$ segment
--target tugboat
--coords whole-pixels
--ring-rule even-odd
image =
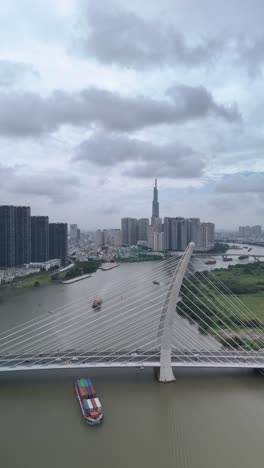
[[[94,388],[90,379],[80,379],[75,382],[75,390],[77,398],[79,402],[84,421],[90,425],[97,425],[101,423],[103,419],[103,415],[102,408],[101,404],[98,398],[96,398],[96,393]]]
[[[98,297],[93,301],[92,307],[98,309],[100,309],[102,304],[102,299]]]

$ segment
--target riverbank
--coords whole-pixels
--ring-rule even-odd
[[[102,271],[107,271],[111,270],[120,266],[120,264],[118,263],[107,263],[102,266],[98,268]]]
[[[177,309],[180,316],[187,317],[198,324],[200,332],[206,334],[208,333],[212,335],[225,346],[242,347],[254,349],[259,346],[264,347],[264,262],[258,262],[249,264],[229,266],[228,269],[216,269],[212,272],[207,271],[194,273],[191,282],[187,279],[184,280],[182,288],[182,301],[178,304]],[[256,340],[252,340],[252,333],[249,337],[243,344],[240,340],[249,328],[256,332]],[[243,305],[241,305],[233,295],[237,296]],[[225,337],[233,336],[229,339]]]
[[[91,277],[91,275],[89,274],[85,274],[87,275],[83,275],[69,280],[62,281],[62,284],[70,284],[86,279]]]
[[[86,278],[87,277],[92,275],[90,274],[96,272],[101,263],[100,261],[94,260],[93,261],[79,262],[72,266],[67,267],[60,271],[54,271],[42,272],[33,273],[29,275],[21,277],[16,277],[12,282],[0,285],[0,289],[15,288],[25,288],[45,286],[52,284],[64,283],[66,281],[70,280],[80,278],[87,274]]]

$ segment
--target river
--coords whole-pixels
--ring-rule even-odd
[[[0,415],[1,465],[10,468],[72,468],[76,466],[94,466],[110,468],[161,468],[234,468],[263,467],[263,439],[264,411],[263,407],[264,377],[253,372],[185,371],[177,371],[177,381],[170,384],[159,384],[154,378],[151,369],[131,370],[94,370],[88,371],[103,403],[105,419],[101,426],[93,428],[86,426],[81,418],[80,411],[73,390],[74,378],[83,376],[83,371],[74,370],[30,372],[0,375]],[[140,290],[142,273],[149,271],[150,264],[126,264],[107,272],[98,272],[88,279],[72,284],[20,290],[5,290],[0,297],[1,332],[47,312],[51,312],[55,309],[96,291],[104,297],[112,290],[114,284],[122,283],[129,275],[138,274],[138,281],[130,285],[135,298]],[[194,263],[196,269],[205,269],[204,260],[196,259]],[[252,253],[263,254],[264,248],[254,247]],[[216,266],[229,266],[219,258]],[[61,347],[64,342],[56,331]],[[193,325],[190,331],[198,336]],[[151,283],[149,291],[156,290]],[[130,299],[122,296],[123,301]]]

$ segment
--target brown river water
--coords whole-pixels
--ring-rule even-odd
[[[30,371],[0,375],[0,452],[1,466],[9,468],[66,468],[96,466],[104,468],[161,468],[263,468],[264,406],[264,377],[252,371],[180,370],[176,372],[176,381],[167,385],[156,382],[152,369],[96,370],[66,370]],[[82,297],[96,288],[103,296],[113,281],[126,277],[130,272],[146,268],[145,264],[127,264],[108,272],[97,272],[92,278],[69,285],[51,286],[27,290],[5,291],[0,298],[0,332],[4,330]],[[105,416],[103,424],[97,427],[89,427],[83,422],[73,388],[75,377],[92,377],[95,388],[102,403]],[[220,258],[217,265],[223,264]]]

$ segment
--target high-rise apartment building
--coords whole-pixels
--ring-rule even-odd
[[[15,210],[14,206],[0,206],[0,268],[11,268],[15,266]]]
[[[186,221],[188,221],[188,228],[187,226],[188,232],[188,244],[189,242],[193,242],[195,243],[195,247],[194,250],[199,250],[200,242],[200,218],[190,218]]]
[[[99,246],[110,246],[117,247],[121,246],[121,230],[119,229],[105,229],[103,230],[97,230],[96,233],[96,238],[95,243]]]
[[[148,231],[148,247],[149,247],[154,251],[160,251],[164,249],[164,237],[162,227],[163,227],[162,223],[162,219],[155,217],[157,218],[153,218],[153,224],[149,226]]]
[[[147,218],[142,218],[138,220],[138,240],[142,241],[143,240],[147,241],[148,239],[149,220],[148,218]]]
[[[58,258],[56,257],[49,257],[49,216],[31,216],[31,262],[45,262],[49,260],[49,258]]]
[[[163,230],[164,232],[164,250],[184,250],[188,243],[188,220],[181,217],[172,218],[166,217],[164,220]]]
[[[242,237],[251,237],[252,231],[251,232],[251,227],[249,226],[239,226],[239,236]]]
[[[214,230],[214,223],[201,223],[199,218],[194,218],[186,219],[179,217],[172,218],[166,217],[164,220],[163,228],[164,236],[164,250],[185,250],[189,242],[195,242],[195,250],[208,250],[214,246],[215,235]],[[203,230],[202,232],[201,225],[203,224]]]
[[[178,231],[178,242],[177,244],[178,250],[185,250],[188,244],[188,220],[186,219],[179,219],[178,221],[177,219]]]
[[[68,225],[65,223],[49,223],[49,259],[60,259],[62,265],[65,265],[67,261],[68,251]]]
[[[208,251],[209,250],[214,247],[215,239],[215,227],[213,223],[200,223],[200,250]]]
[[[256,226],[252,226],[252,236],[256,237],[260,237],[262,233],[262,230],[261,225],[254,225]]]
[[[122,246],[121,245],[121,230],[119,229],[107,229],[105,230],[104,231],[104,241],[105,245],[116,247]]]
[[[136,245],[138,240],[138,220],[134,218],[122,218],[121,221],[122,241],[122,245],[125,246]]]
[[[95,237],[95,242],[97,246],[102,247],[104,244],[104,234],[103,230],[98,229],[96,232]]]
[[[78,225],[76,224],[70,224],[70,240],[73,241],[77,241],[78,239]]]
[[[20,266],[30,263],[31,259],[31,211],[30,207],[19,206],[14,208],[15,235],[15,265]]]

